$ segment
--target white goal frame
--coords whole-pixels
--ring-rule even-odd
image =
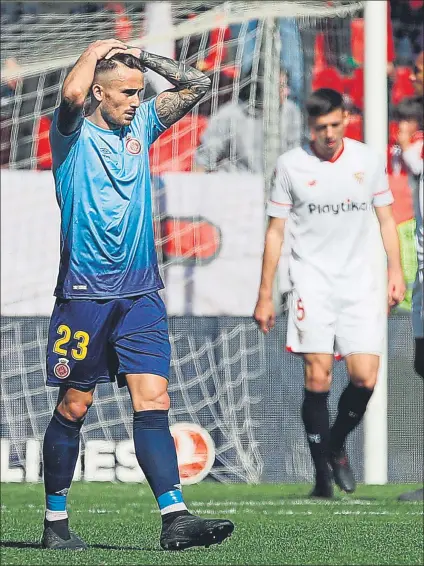
[[[388,95],[387,78],[387,0],[366,0],[365,4],[364,25],[364,88],[365,117],[364,122],[365,142],[376,149],[381,156],[387,157],[388,132],[388,106],[387,99]],[[364,422],[364,480],[366,484],[382,485],[388,483],[388,463],[387,386],[388,376],[387,357],[387,323],[384,327],[383,352],[380,361],[380,366],[377,385],[366,412]],[[382,260],[382,274],[384,286],[387,272],[385,265],[385,257],[383,250],[379,250]],[[387,302],[385,291],[381,296],[381,301]]]

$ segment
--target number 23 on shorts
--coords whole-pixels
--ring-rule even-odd
[[[80,361],[85,359],[87,355],[87,350],[90,339],[89,333],[79,330],[73,334],[73,338],[77,340],[76,347],[71,349],[71,355],[75,360]],[[72,332],[68,325],[61,324],[57,329],[57,332],[61,337],[56,340],[54,344],[53,351],[59,355],[68,357],[68,350],[66,347],[70,341],[72,336]]]

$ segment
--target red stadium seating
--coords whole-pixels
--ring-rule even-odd
[[[364,22],[363,18],[357,18],[352,20],[351,25],[351,48],[352,56],[356,63],[363,66],[364,58]],[[393,32],[391,17],[390,2],[387,2],[388,17],[387,28],[387,61],[392,64],[395,59],[395,54]]]
[[[49,132],[51,121],[47,116],[41,116],[35,126],[34,131],[35,145],[34,152],[37,159],[37,164],[36,168],[39,170],[48,170],[52,168],[52,160],[50,143],[49,138]]]
[[[397,139],[397,135],[399,127],[398,122],[397,122],[393,120],[389,122],[389,132],[388,141],[389,145],[392,145],[396,143]]]
[[[221,234],[220,229],[206,220],[201,218],[191,220],[187,219],[171,218],[167,217],[161,222],[160,229],[160,236],[162,240],[162,251],[165,261],[171,260],[200,261],[207,262],[214,258],[217,254],[221,245]]]
[[[409,97],[414,96],[415,92],[413,84],[411,80],[412,69],[409,67],[400,66],[395,68],[395,74],[394,83],[392,87],[391,94],[391,100],[394,105],[398,104],[405,98]]]
[[[363,18],[357,18],[352,20],[351,25],[351,50],[353,58],[357,64],[363,64],[364,50],[364,22]]]
[[[205,71],[212,71],[221,68],[222,64],[226,61],[227,57],[228,48],[226,44],[231,38],[231,34],[229,26],[224,28],[218,28],[211,30],[209,38],[209,46],[208,53],[203,62]]]
[[[204,130],[208,121],[206,117],[201,115],[195,116],[191,115],[187,115],[160,136],[150,149],[150,164],[152,173],[157,175],[166,172],[171,172],[192,171],[194,153],[200,142],[200,137]]]
[[[203,116],[193,116],[189,115],[184,117],[176,124],[168,130],[154,143],[150,150],[150,154],[151,170],[153,174],[158,174],[169,171],[190,171],[192,167],[194,151],[198,146],[200,142],[200,137],[207,124],[207,118]],[[51,169],[52,165],[51,149],[49,139],[50,119],[45,116],[41,116],[35,126],[34,132],[35,136],[35,155],[37,159],[37,170],[46,170]]]
[[[110,2],[106,4],[105,8],[115,14],[115,37],[123,42],[127,42],[131,38],[132,34],[132,24],[130,19],[125,13],[125,8],[123,2]]]
[[[326,67],[325,48],[325,37],[322,32],[316,34],[314,49],[314,55],[313,76],[321,71]]]
[[[364,79],[363,68],[356,68],[351,77],[346,77],[344,82],[345,92],[350,98],[353,105],[357,108],[362,111],[364,107]]]
[[[328,66],[318,70],[314,70],[312,80],[312,90],[323,88],[330,88],[342,93],[344,92],[344,81],[342,76],[335,67]]]
[[[358,141],[363,141],[364,137],[363,132],[363,119],[361,115],[357,114],[351,114],[348,125],[345,132],[346,137],[348,137]]]

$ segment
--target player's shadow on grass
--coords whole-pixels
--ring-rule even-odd
[[[122,546],[118,545],[98,544],[91,544],[93,545],[88,545],[88,549],[116,550],[123,551],[136,551],[163,552],[162,549],[155,547],[151,547],[147,546],[143,547],[139,546]],[[41,549],[41,544],[36,542],[12,541],[0,541],[0,547],[5,548],[37,549]]]

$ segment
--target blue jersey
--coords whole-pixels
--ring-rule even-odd
[[[61,252],[59,272],[55,294],[59,298],[116,298],[145,294],[164,288],[159,272],[154,241],[150,172],[148,151],[150,146],[166,128],[160,121],[155,110],[155,98],[140,105],[131,124],[118,130],[105,130],[84,118],[76,131],[66,136],[62,135],[57,128],[58,110],[56,110],[50,132],[56,195],[61,212]]]

